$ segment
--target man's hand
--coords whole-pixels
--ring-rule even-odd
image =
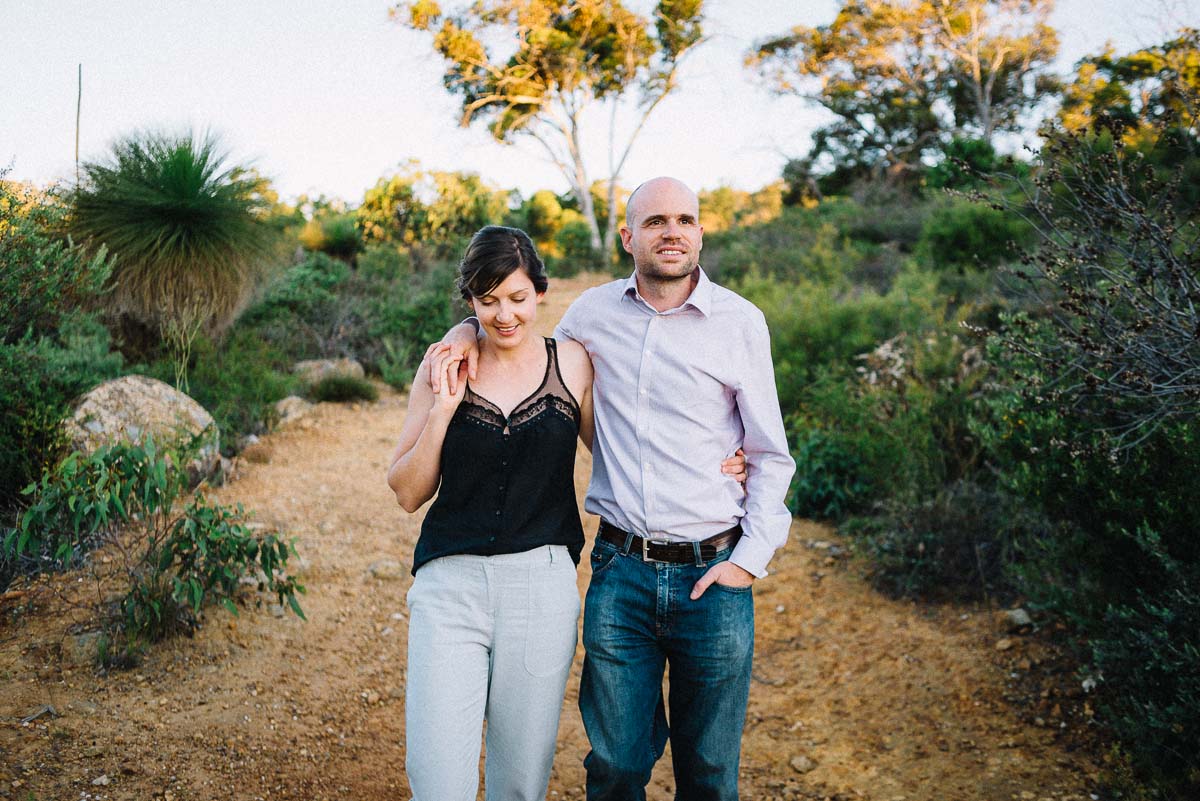
[[[695,584],[690,595],[691,600],[698,600],[711,584],[716,583],[726,586],[740,588],[751,586],[756,577],[736,564],[726,560],[711,567]]]
[[[424,356],[431,364],[430,381],[433,392],[439,393],[443,376],[447,379],[451,393],[456,393],[461,370],[457,369],[459,363],[466,360],[466,377],[472,380],[476,378],[479,349],[475,329],[468,323],[462,323],[450,330],[441,341],[430,346]]]
[[[743,449],[739,448],[734,455],[723,460],[721,464],[721,471],[743,485],[747,482],[747,474],[746,461]]]

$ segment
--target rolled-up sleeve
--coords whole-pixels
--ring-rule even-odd
[[[765,320],[758,316],[745,325],[747,357],[742,377],[736,388],[736,402],[745,432],[743,445],[748,471],[746,485],[745,514],[741,522],[743,533],[731,556],[732,562],[760,578],[767,575],[766,567],[776,550],[786,542],[791,522],[791,515],[786,505],[786,496],[796,465],[790,455],[777,392],[768,331]]]

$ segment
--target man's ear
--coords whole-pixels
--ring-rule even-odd
[[[619,232],[623,249],[627,252],[632,253],[631,247],[632,231],[626,226],[623,225],[619,228]]]

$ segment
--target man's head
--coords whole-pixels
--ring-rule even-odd
[[[623,248],[633,256],[636,271],[645,278],[665,280],[681,279],[692,274],[699,262],[703,230],[699,222],[699,205],[697,195],[681,182],[671,177],[658,177],[641,184],[629,198],[626,209],[626,220],[620,231]]]

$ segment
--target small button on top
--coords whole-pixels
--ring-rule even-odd
[[[502,512],[500,511],[502,510],[498,509],[494,512],[496,516],[500,516]]]
[[[491,536],[493,537],[489,537],[489,542],[495,542],[496,538],[497,537]]]

